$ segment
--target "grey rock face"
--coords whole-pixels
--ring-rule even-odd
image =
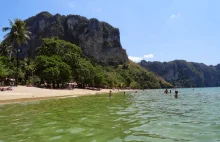
[[[96,61],[101,62],[107,64],[122,64],[127,61],[128,61],[128,57],[126,51],[122,47],[120,41],[120,34],[119,29],[113,27],[107,23],[98,21],[97,19],[88,19],[84,17],[77,15],[60,16],[59,14],[53,15],[47,12],[43,12],[36,15],[25,20],[26,23],[29,28],[30,32],[32,32],[31,36],[31,40],[29,42],[29,47],[24,51],[22,56],[27,56],[27,55],[31,57],[35,56],[35,52],[36,48],[40,46],[42,42],[41,41],[42,38],[55,37],[68,41],[81,47],[83,52],[86,56],[94,58]]]
[[[187,62],[183,60],[174,60],[176,61],[166,62],[151,62],[141,61],[139,64],[143,67],[149,70],[162,77],[167,81],[173,84],[174,85],[181,87],[215,87],[220,86],[220,64],[215,66],[208,66],[202,63]]]

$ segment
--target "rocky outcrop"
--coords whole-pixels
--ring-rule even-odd
[[[84,17],[77,15],[73,15],[63,16],[58,14],[52,15],[47,12],[42,12],[30,18],[25,21],[31,33],[31,38],[29,42],[29,48],[25,48],[24,52],[22,54],[23,57],[27,55],[31,57],[35,56],[35,52],[36,48],[40,46],[42,42],[41,41],[42,38],[55,37],[65,40],[77,45],[82,48],[82,50],[86,56],[94,58],[96,61],[109,64],[121,64],[129,60],[128,59],[126,52],[122,47],[120,41],[120,34],[119,29],[113,27],[105,22],[101,22],[96,19],[88,19]]]
[[[220,86],[220,64],[219,64],[215,66],[208,66],[202,63],[187,62],[183,60],[177,60],[169,62],[149,62],[142,60],[139,64],[143,67],[149,70],[162,77],[167,81],[173,84],[174,85],[181,87],[215,87]]]

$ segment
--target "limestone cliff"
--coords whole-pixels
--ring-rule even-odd
[[[22,54],[23,57],[28,55],[28,56],[32,57],[36,54],[35,52],[36,48],[40,46],[42,42],[41,39],[48,37],[57,37],[75,44],[82,48],[82,50],[86,56],[94,58],[96,61],[109,64],[121,64],[128,61],[127,53],[122,47],[120,41],[120,34],[119,29],[113,27],[105,22],[101,22],[96,19],[88,19],[84,17],[77,15],[73,15],[63,16],[58,14],[52,15],[47,12],[42,12],[30,18],[25,21],[31,33],[31,38],[29,42],[29,48],[22,48],[26,49]]]
[[[149,70],[162,77],[167,81],[175,85],[182,87],[215,87],[220,86],[220,64],[219,64],[215,66],[208,66],[202,63],[187,62],[183,60],[174,60],[176,61],[166,62],[153,62],[141,61],[139,64],[143,67]]]

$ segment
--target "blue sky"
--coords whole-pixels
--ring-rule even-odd
[[[122,45],[126,50],[131,59],[137,61],[141,59],[152,61],[170,61],[176,59],[183,59],[188,61],[201,62],[210,65],[215,65],[220,63],[220,4],[220,0],[135,0],[84,0],[6,0],[1,0],[0,19],[0,28],[8,25],[8,19],[12,19],[19,18],[23,20],[42,11],[47,11],[53,14],[59,13],[64,15],[73,14],[81,15],[90,18],[96,18],[101,21],[105,21],[115,27],[119,28],[121,34],[120,36]],[[5,33],[0,32],[0,41]]]

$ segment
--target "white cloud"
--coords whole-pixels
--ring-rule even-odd
[[[73,9],[75,8],[75,5],[73,3],[69,3],[68,6]]]
[[[129,59],[135,62],[140,62],[142,59],[143,61],[143,57],[138,57],[132,56],[128,56]]]
[[[170,16],[170,19],[177,18],[179,18],[181,16],[178,12],[178,14],[174,14]]]
[[[146,59],[150,58],[153,58],[155,56],[152,54],[148,54],[143,56],[145,57],[143,58],[148,58]]]
[[[102,12],[103,11],[99,8],[95,10],[98,12]]]
[[[152,54],[145,54],[147,55],[136,57],[138,56],[128,56],[129,59],[135,62],[140,62],[142,60],[147,59],[154,58],[154,55]]]

